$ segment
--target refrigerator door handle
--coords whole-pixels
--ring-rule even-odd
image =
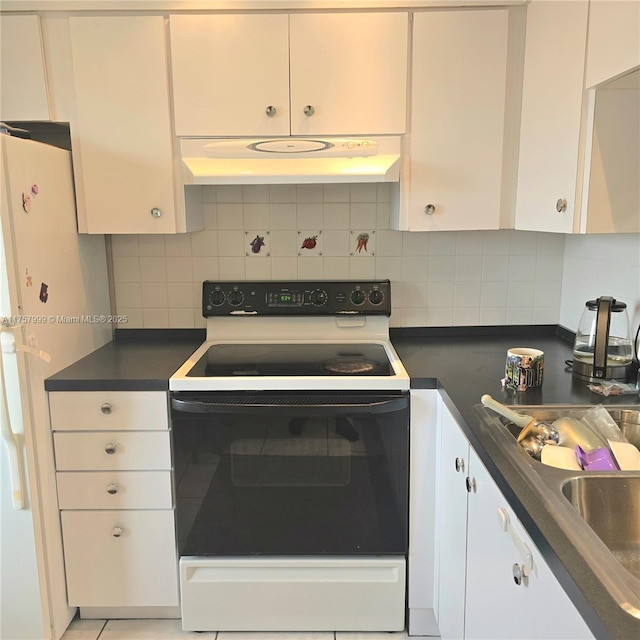
[[[46,352],[42,350],[38,350],[27,346],[22,344],[17,344],[14,342],[9,343],[2,343],[2,353],[15,353],[19,351],[27,353],[35,356],[47,363],[51,363],[51,356]]]
[[[20,435],[13,431],[11,424],[8,403],[4,370],[3,353],[4,349],[0,347],[0,385],[2,388],[0,395],[0,434],[6,446],[8,458],[10,479],[11,485],[13,506],[15,510],[20,510],[24,508],[23,477],[21,459]]]

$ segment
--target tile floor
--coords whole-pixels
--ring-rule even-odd
[[[300,632],[229,632],[225,631],[201,633],[182,631],[180,620],[170,619],[124,620],[82,620],[76,617],[60,640],[184,640],[188,638],[195,640],[403,640],[409,637],[405,632],[390,633],[360,632]]]

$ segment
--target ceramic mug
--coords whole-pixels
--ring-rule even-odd
[[[537,349],[527,348],[512,348],[507,351],[506,365],[505,369],[506,387],[520,391],[524,391],[530,388],[538,387],[542,386],[544,366],[544,352]]]

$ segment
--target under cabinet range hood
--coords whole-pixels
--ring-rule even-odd
[[[286,137],[281,138],[238,139],[181,138],[181,156],[186,173],[185,180],[186,184],[289,184],[322,183],[399,182],[401,137],[349,138]]]

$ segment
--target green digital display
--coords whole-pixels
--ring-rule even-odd
[[[280,296],[280,302],[287,303],[285,302],[290,302],[292,301],[292,297],[291,294],[287,293],[281,293]]]

